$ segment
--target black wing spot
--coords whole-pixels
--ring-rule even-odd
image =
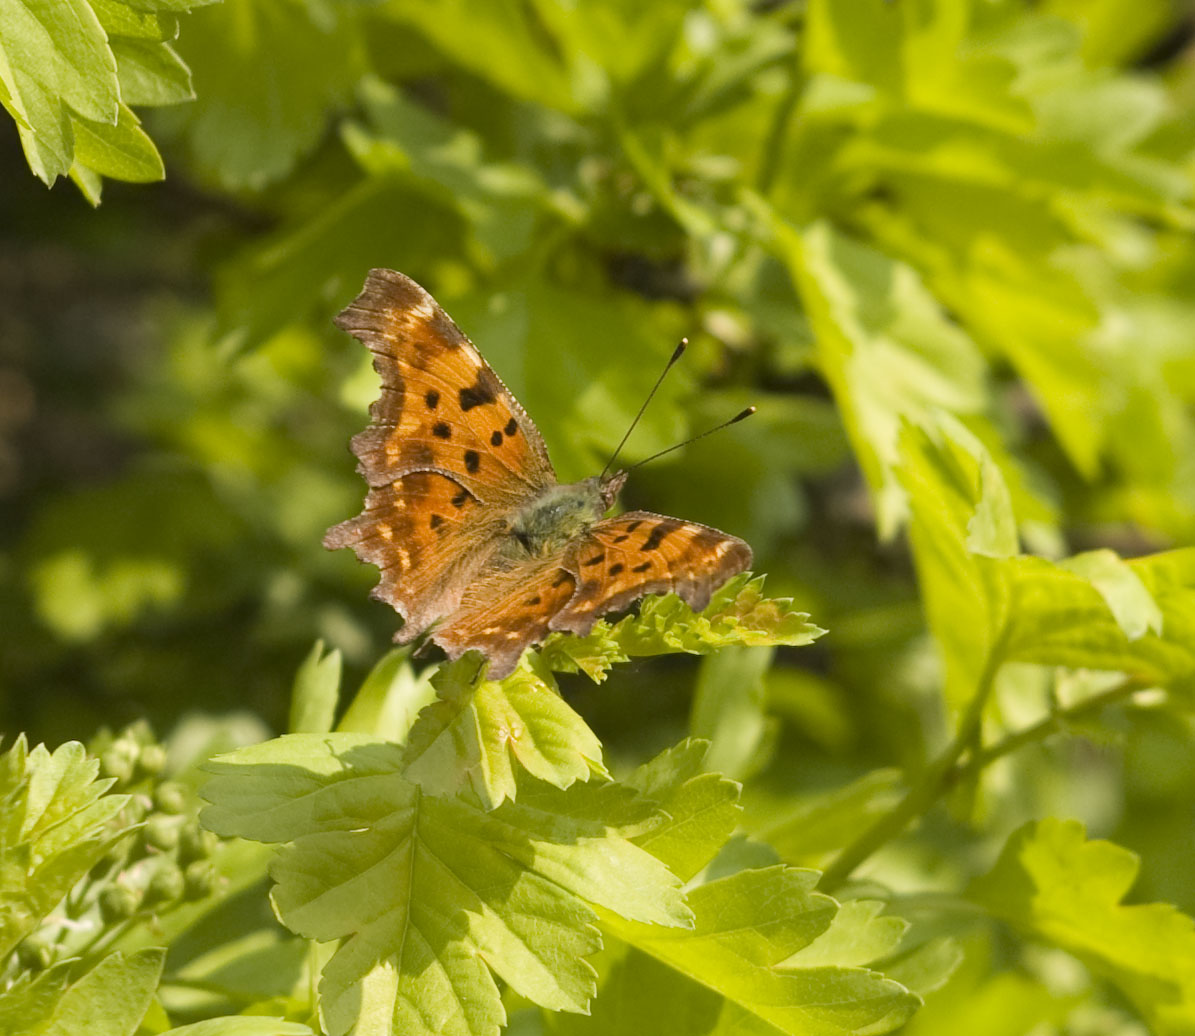
[[[487,372],[484,368],[479,371],[474,384],[460,389],[459,398],[461,409],[466,412],[474,407],[493,403],[496,399],[496,394],[492,376],[487,376]]]
[[[428,409],[432,410],[436,409],[440,398],[440,394],[437,390],[431,389],[425,395],[425,402]]]
[[[628,533],[633,532],[642,524],[643,519],[637,519],[627,524],[626,529]]]
[[[518,430],[518,425],[516,420],[512,417],[507,423],[504,429],[505,435],[509,437],[515,435]]]
[[[431,428],[434,435],[442,439],[449,439],[451,436],[451,430],[448,424],[444,422],[438,422]]]
[[[651,562],[645,562],[641,564],[633,567],[632,571],[638,573],[646,571],[653,566]]]
[[[613,540],[614,543],[620,543],[624,541],[629,538],[629,534],[621,534],[616,537]]]
[[[456,495],[451,498],[451,503],[455,508],[459,509],[464,506],[469,496],[468,492],[462,488]]]
[[[613,576],[621,573],[624,569],[624,565],[621,563],[614,563],[609,570],[609,574]]]
[[[445,519],[441,515],[433,513],[430,517],[429,522],[430,529],[436,529],[443,525]]]
[[[676,523],[661,522],[652,529],[648,538],[640,548],[641,551],[651,551],[657,549],[664,538],[678,527]]]
[[[600,553],[582,562],[583,566],[590,566],[600,564],[605,558],[605,553]]]
[[[466,450],[464,454],[464,461],[467,471],[474,474],[478,470],[480,463],[480,457],[476,450]]]
[[[541,597],[537,594],[525,600],[523,605],[530,607],[538,606],[541,602]]]
[[[490,438],[491,445],[495,447],[501,446],[503,439],[503,433],[500,431],[494,431]]]

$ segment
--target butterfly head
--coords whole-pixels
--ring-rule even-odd
[[[607,476],[598,476],[596,480],[596,487],[601,501],[603,514],[612,507],[628,476],[628,472],[624,470],[616,472]]]

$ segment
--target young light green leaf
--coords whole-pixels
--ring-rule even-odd
[[[1124,905],[1121,901],[1132,887],[1140,865],[1136,854],[1107,841],[1088,841],[1080,822],[1049,819],[1025,825],[1011,836],[993,869],[973,883],[970,896],[993,914],[1031,935],[1066,949],[1116,985],[1160,1034],[1189,1033],[1195,1025],[1195,921],[1169,904]]]
[[[417,673],[410,663],[411,648],[404,647],[391,650],[375,665],[355,695],[337,729],[341,731],[366,733],[398,743],[405,743],[420,710],[437,699],[430,680],[433,670],[430,666]]]
[[[76,1036],[84,1032],[98,1036],[134,1036],[156,992],[165,957],[164,948],[144,949],[127,956],[119,952],[108,955],[65,990],[55,1004],[51,1015],[36,1029],[25,1030],[41,1036]]]
[[[291,736],[210,762],[205,823],[224,833],[287,844],[272,867],[275,906],[281,919],[297,933],[319,941],[344,940],[325,968],[321,987],[324,1024],[336,1036],[354,1026],[362,1012],[381,1011],[403,1034],[495,1034],[504,1017],[491,970],[524,996],[554,1010],[583,1010],[594,987],[593,971],[583,958],[599,946],[589,902],[653,926],[689,924],[676,879],[665,867],[622,835],[652,826],[653,807],[617,785],[578,785],[566,792],[528,778],[520,782],[519,799],[485,813],[473,799],[432,797],[402,775],[401,749],[344,735]]]
[[[1187,548],[1120,562],[1127,570],[1129,599],[1124,598],[1125,575],[1117,575],[1118,583],[1095,585],[1064,563],[1056,565],[1034,557],[1013,558],[1002,565],[1011,597],[1004,653],[1012,660],[1125,672],[1145,684],[1171,685],[1195,675],[1195,548]],[[1143,622],[1158,623],[1159,630],[1142,629]],[[1116,611],[1108,598],[1115,593]]]
[[[197,167],[229,188],[261,188],[289,171],[302,153],[312,148],[323,132],[331,111],[347,102],[364,65],[353,6],[330,7],[322,24],[315,20],[312,8],[295,6],[285,0],[245,0],[234,5],[220,4],[192,14],[176,48],[192,71],[197,100],[178,113]],[[168,0],[161,5],[169,9],[179,6]],[[269,41],[268,45],[255,45],[253,41]]]
[[[406,776],[434,794],[452,794],[467,784],[488,809],[515,795],[520,769],[562,789],[596,774],[605,776],[600,742],[582,719],[563,701],[550,672],[533,657],[503,681],[477,681],[478,665],[475,658],[467,657],[441,668],[431,679],[441,699],[423,711],[412,728],[406,752]]]
[[[772,663],[774,649],[770,647],[749,647],[732,645],[704,658],[701,664],[690,717],[690,735],[710,742],[707,765],[710,770],[735,778],[744,779],[767,765],[777,723],[766,714],[764,678]]]
[[[956,422],[943,418],[935,432],[907,426],[901,440],[900,480],[908,494],[912,512],[909,533],[928,620],[944,660],[944,690],[948,703],[957,708],[973,694],[1003,627],[1008,608],[1008,594],[1003,570],[996,564],[982,565],[975,548],[990,556],[1010,555],[1016,551],[1015,525],[1006,491],[1002,493],[1000,476],[984,447]]]
[[[841,408],[854,449],[876,500],[881,536],[892,536],[906,512],[895,470],[900,460],[899,440],[902,422],[922,423],[940,409],[958,415],[979,413],[986,402],[985,364],[976,346],[947,316],[912,268],[837,232],[827,223],[818,223],[801,235],[777,222],[777,244],[804,301],[816,340],[820,365]]]
[[[153,142],[140,126],[140,122],[132,110],[122,103],[119,107],[119,119],[114,125],[80,118],[72,118],[75,141],[74,162],[100,175],[131,182],[151,182],[163,179],[165,175],[164,165]]]
[[[109,42],[117,61],[122,100],[127,104],[155,106],[173,104],[193,99],[194,95],[191,85],[190,71],[169,45],[151,40],[117,38]]]
[[[228,1016],[220,1018],[214,1018],[167,1030],[159,1036],[314,1036],[313,1030],[304,1024],[266,1016]]]
[[[39,82],[75,114],[86,119],[112,124],[116,122],[120,96],[116,74],[116,65],[99,21],[86,0],[26,0],[21,3],[5,3],[0,9],[0,69],[6,70],[4,78],[10,92],[16,93],[9,78],[14,70],[20,69]]]
[[[50,754],[42,745],[27,753],[24,739],[19,739],[0,758],[0,958],[4,957],[41,921],[120,836],[110,823],[128,801],[128,795],[104,795],[112,780],[97,780],[99,765],[77,742],[67,743]]]
[[[765,598],[762,593],[764,578],[742,574],[731,579],[714,595],[706,609],[696,614],[676,595],[653,596],[643,599],[638,615],[627,616],[613,624],[600,620],[588,636],[553,635],[541,651],[546,666],[557,671],[583,672],[599,683],[613,665],[632,657],[676,653],[707,654],[730,645],[759,646],[783,645],[796,646],[807,645],[826,632],[809,622],[807,613],[798,612],[790,599]]]
[[[332,729],[338,699],[342,665],[340,652],[336,649],[325,653],[323,641],[317,641],[297,672],[292,689],[289,728],[294,733],[323,733]]]
[[[810,1036],[840,1036],[847,1033],[880,1034],[897,1028],[910,1017],[920,1001],[903,987],[866,968],[835,964],[798,965],[793,957],[829,930],[839,908],[832,899],[814,891],[818,873],[780,866],[759,870],[749,870],[699,886],[690,892],[689,901],[697,920],[692,932],[670,932],[603,915],[603,925],[629,945],[721,996],[725,1010],[754,1019],[756,1032],[762,1022],[780,1032]],[[857,958],[856,938],[869,948],[878,945],[870,920],[861,916],[845,922],[834,938],[836,950]]]
[[[1059,566],[1082,577],[1092,585],[1102,598],[1128,640],[1136,640],[1148,632],[1162,634],[1163,614],[1148,590],[1131,565],[1110,550],[1104,549],[1076,555],[1059,562]]]
[[[824,793],[794,800],[789,794],[776,800],[763,789],[749,788],[745,803],[745,828],[775,848],[786,861],[806,866],[824,865],[830,857],[899,802],[903,788],[902,774],[893,768],[872,771],[853,781]]]
[[[691,879],[723,848],[737,825],[741,811],[737,803],[739,785],[714,772],[706,772],[708,745],[695,739],[687,739],[639,767],[624,782],[658,805],[668,819],[631,840],[667,865],[673,873],[685,880]]]

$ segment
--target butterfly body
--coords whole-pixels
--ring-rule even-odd
[[[426,632],[452,659],[473,648],[489,658],[489,677],[500,678],[513,670],[525,648],[559,629],[586,634],[601,615],[624,608],[645,594],[673,591],[698,610],[722,582],[750,565],[751,551],[743,541],[703,525],[638,510],[605,518],[625,481],[625,472],[559,484],[536,426],[469,341],[426,291],[404,275],[388,270],[372,270],[359,296],[336,320],[371,350],[383,393],[371,408],[372,423],[352,441],[361,471],[370,487],[363,513],[330,529],[324,543],[331,549],[348,546],[383,573],[373,595],[391,604],[405,620],[395,639],[405,643]]]
[[[559,484],[548,487],[516,513],[511,523],[510,538],[498,552],[505,557],[513,553],[519,558],[552,556],[585,533],[610,510],[625,479],[625,473],[620,472],[608,480],[593,476],[574,484]]]

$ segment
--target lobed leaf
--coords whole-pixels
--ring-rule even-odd
[[[99,762],[88,757],[82,745],[71,741],[51,753],[42,745],[27,753],[24,739],[19,739],[0,758],[0,958],[6,957],[25,936],[31,933],[120,836],[110,823],[128,801],[128,795],[105,795],[113,781],[98,778]]]
[[[1129,998],[1158,1034],[1187,1033],[1195,1023],[1195,921],[1170,904],[1125,905],[1121,901],[1130,890],[1140,869],[1137,855],[1108,841],[1087,840],[1082,823],[1048,819],[1024,825],[1010,837],[993,869],[972,884],[970,895],[994,916],[1009,922],[1031,937],[1042,939],[1070,951],[1114,984]]]
[[[897,1028],[912,1015],[920,1001],[904,987],[874,971],[849,963],[890,947],[899,921],[876,925],[869,910],[852,908],[842,915],[835,901],[814,891],[819,873],[780,866],[748,870],[692,888],[688,899],[697,921],[692,931],[666,932],[604,915],[604,926],[635,950],[688,979],[692,996],[700,996],[727,1031],[778,1032],[809,1036],[840,1036],[847,1033],[885,1033]],[[629,994],[642,1000],[652,995],[650,989],[635,981],[634,969],[623,972],[618,987],[604,988],[596,1006],[600,1013],[605,997],[620,1005]],[[822,953],[814,948],[833,929]],[[807,964],[800,956],[805,950],[811,955]]]
[[[584,673],[600,683],[613,665],[633,657],[675,653],[707,654],[730,645],[759,646],[783,645],[802,646],[810,643],[826,632],[808,621],[808,614],[796,611],[790,599],[765,598],[762,593],[764,578],[744,573],[729,580],[713,597],[706,609],[696,614],[675,594],[643,598],[638,613],[614,622],[599,621],[587,637],[553,634],[540,653],[550,670]]]
[[[518,799],[486,812],[472,796],[445,797],[428,794],[404,775],[401,749],[353,735],[324,735],[294,735],[224,756],[211,763],[204,823],[218,831],[262,841],[287,843],[273,865],[275,907],[282,921],[299,934],[322,942],[342,940],[323,970],[320,1011],[332,1034],[345,1033],[365,1015],[382,1016],[403,1033],[468,1034],[495,1033],[505,1017],[491,971],[523,996],[554,1010],[583,1010],[595,987],[593,970],[583,959],[600,945],[590,903],[654,926],[690,924],[674,875],[628,838],[660,822],[654,808],[628,788],[594,782],[564,791],[526,777],[519,780]]]

